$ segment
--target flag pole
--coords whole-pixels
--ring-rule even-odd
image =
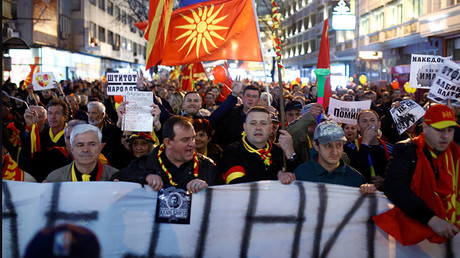
[[[258,19],[255,19],[256,23],[258,38],[261,52],[263,67],[264,75],[264,79],[266,86],[266,91],[268,94],[270,93],[269,88],[267,81],[267,76],[265,66],[265,61],[263,53],[263,45],[261,41],[260,34],[260,28],[258,23]],[[257,15],[256,8],[254,8],[255,5],[254,0],[252,0],[252,4],[254,13],[254,17],[258,17]],[[271,106],[270,96],[267,96],[268,100],[268,106]]]
[[[277,34],[277,30],[279,27],[280,20],[279,19],[278,5],[276,4],[274,0],[271,0],[273,14],[272,15],[273,24],[272,28],[273,30],[275,47],[276,55],[276,60],[278,68],[278,81],[280,89],[280,109],[281,129],[285,131],[285,118],[284,109],[285,111],[284,102],[284,88],[282,78],[282,69],[285,67],[281,63],[281,41]],[[283,161],[284,171],[288,172],[287,171],[287,164],[285,155],[283,150]]]

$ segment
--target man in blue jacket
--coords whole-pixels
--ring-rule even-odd
[[[371,184],[367,184],[363,176],[355,169],[345,164],[341,160],[343,153],[343,146],[346,140],[343,130],[337,122],[329,121],[325,121],[317,126],[314,133],[313,147],[319,152],[309,161],[299,166],[294,172],[297,180],[306,181],[325,183],[337,184],[349,186],[360,187],[363,193],[371,193],[376,190],[375,186]]]

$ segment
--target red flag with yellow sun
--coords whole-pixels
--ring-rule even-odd
[[[173,66],[171,65],[190,64],[200,61],[223,60],[223,59],[253,61],[263,61],[262,56],[259,38],[257,21],[254,10],[252,0],[212,0],[194,4],[178,9],[172,13],[163,50],[161,55],[151,55],[147,57],[148,62],[147,66],[159,64]]]
[[[206,78],[206,72],[201,62],[190,64],[184,66],[182,70],[182,74],[180,84],[181,84],[181,88],[179,88],[183,91],[190,91],[194,90],[194,86],[195,82],[201,78]]]

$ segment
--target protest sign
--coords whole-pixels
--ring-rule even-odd
[[[362,195],[358,188],[338,185],[296,181],[286,186],[277,181],[262,181],[254,183],[214,186],[193,195],[193,204],[191,208],[190,224],[165,224],[154,221],[158,193],[137,183],[119,182],[71,182],[39,184],[4,180],[2,184],[2,257],[23,257],[28,244],[37,232],[47,226],[54,226],[66,222],[90,229],[98,237],[102,251],[100,257],[308,257],[312,256],[325,257],[460,257],[460,234],[445,244],[433,244],[427,240],[411,246],[403,246],[371,222],[372,217],[387,210],[392,203],[381,193]]]
[[[339,123],[353,124],[357,124],[356,118],[359,112],[363,110],[370,109],[371,104],[371,100],[359,101],[343,101],[332,98],[330,98],[329,108],[328,115],[329,113],[329,118]]]
[[[449,98],[453,106],[460,106],[460,66],[454,62],[447,59],[441,66],[432,85],[427,97],[439,103],[446,105]]]
[[[53,73],[51,72],[42,72],[38,73],[34,73],[32,81],[32,83],[34,91],[38,91],[56,88],[55,85],[54,81],[56,80]]]
[[[442,63],[446,60],[452,60],[452,56],[448,57],[437,56],[431,55],[427,55],[411,54],[410,77],[410,87],[415,88],[423,88],[427,89],[430,88],[438,70],[438,65]]]
[[[107,94],[110,95],[123,95],[123,96],[128,92],[133,91],[137,91],[137,74],[135,73],[107,73],[107,80],[108,84],[107,89]]]
[[[123,100],[127,102],[126,107],[126,112],[123,117],[122,124],[122,131],[151,132],[153,129],[153,117],[151,113],[152,108],[150,106],[153,102],[153,92],[146,92],[142,91],[138,92],[127,91],[125,96]]]
[[[413,125],[417,121],[425,115],[425,111],[422,107],[412,100],[404,100],[400,102],[400,107],[394,107],[390,110],[393,120],[400,135]]]

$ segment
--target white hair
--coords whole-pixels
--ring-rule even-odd
[[[74,141],[76,136],[87,132],[92,132],[96,133],[100,144],[102,140],[102,134],[100,130],[100,129],[95,126],[88,124],[81,124],[76,126],[75,126],[72,131],[70,137],[70,142],[72,147],[74,147]]]
[[[88,110],[92,108],[93,107],[97,107],[101,113],[105,113],[106,108],[105,108],[104,104],[98,101],[92,101],[87,104]]]

